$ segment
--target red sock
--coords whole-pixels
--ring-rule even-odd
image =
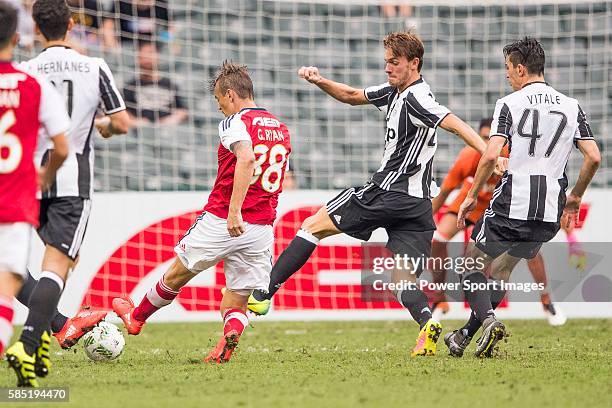
[[[12,319],[14,314],[12,300],[3,296],[0,296],[0,356],[4,350],[7,346],[10,340],[13,333]]]
[[[242,334],[245,328],[248,324],[248,318],[245,312],[240,309],[233,308],[235,309],[229,309],[225,312],[223,317],[224,323],[224,335],[233,330],[234,330],[240,335]]]
[[[179,291],[175,291],[168,287],[163,281],[163,275],[162,277],[153,288],[151,288],[143,298],[139,305],[134,309],[133,316],[136,320],[145,321],[155,312],[161,308],[170,304],[179,293]]]

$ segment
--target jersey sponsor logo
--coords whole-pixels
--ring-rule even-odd
[[[255,126],[272,127],[276,128],[280,127],[280,122],[276,119],[268,117],[264,117],[258,116],[259,117],[254,117],[252,121],[252,125]]]

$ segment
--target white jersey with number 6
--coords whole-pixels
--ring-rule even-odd
[[[104,60],[83,55],[66,46],[52,46],[44,50],[36,57],[20,64],[20,68],[44,78],[51,82],[64,96],[67,110],[71,120],[71,126],[69,132],[70,154],[57,173],[56,181],[42,198],[72,196],[90,198],[93,190],[93,141],[94,121],[97,109],[101,105],[104,114],[111,114],[125,109],[125,103],[115,84],[112,73]],[[41,135],[36,154],[36,163],[43,164],[47,161],[52,144],[45,135]]]
[[[534,82],[528,84],[521,89],[497,101],[491,131],[491,137],[497,136],[506,138],[510,146],[508,172],[500,181],[494,193],[491,208],[496,214],[513,219],[558,222],[565,204],[565,193],[568,183],[565,171],[573,143],[579,140],[593,140],[593,135],[584,113],[576,100],[559,92],[544,82]]]

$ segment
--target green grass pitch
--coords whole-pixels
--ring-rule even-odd
[[[87,360],[80,345],[73,351],[61,351],[55,342],[52,350],[53,366],[51,376],[40,381],[42,387],[65,386],[70,387],[70,403],[44,404],[61,407],[243,407],[353,407],[357,406],[498,407],[612,407],[612,320],[570,320],[564,327],[552,328],[544,321],[509,321],[505,323],[510,333],[508,340],[500,345],[495,359],[479,360],[472,356],[473,343],[462,360],[449,357],[441,338],[437,357],[410,359],[409,353],[417,334],[416,324],[407,321],[327,322],[275,322],[257,321],[245,333],[231,363],[220,366],[204,364],[202,359],[220,336],[220,323],[149,324],[138,337],[129,336],[123,355],[116,362],[94,363]],[[0,387],[14,387],[14,374],[3,365]],[[458,321],[443,322],[446,331],[460,326]]]

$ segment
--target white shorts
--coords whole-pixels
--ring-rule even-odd
[[[272,225],[246,224],[246,230],[240,237],[231,237],[227,230],[227,221],[209,213],[203,213],[174,248],[175,252],[186,268],[195,274],[212,267],[223,259],[226,282],[226,287],[231,290],[253,290],[257,289],[267,291],[272,267],[272,247],[274,239]]]
[[[30,242],[33,229],[31,224],[23,222],[9,223],[0,224],[0,271],[11,272],[20,275],[25,279],[27,276],[27,268],[30,250]]]

